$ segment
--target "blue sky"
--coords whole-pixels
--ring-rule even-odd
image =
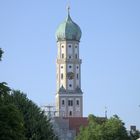
[[[125,122],[127,127],[132,124],[136,125],[140,130],[140,107],[137,106],[140,104],[140,7],[140,0],[82,0],[70,0],[69,2],[71,6],[71,18],[81,27],[82,33],[82,37],[80,45],[80,56],[83,61],[82,68],[82,89],[84,93],[84,116],[88,116],[88,114],[93,114],[99,116],[104,116],[105,106],[108,108],[108,116],[112,116],[113,114],[117,114]],[[54,104],[56,88],[56,66],[55,64],[57,49],[56,45],[55,32],[58,26],[65,18],[67,13],[66,8],[68,1],[64,0],[15,0],[0,0],[0,47],[5,51],[2,62],[0,62],[0,82],[5,81],[14,89],[19,89],[27,94],[29,98],[39,105],[50,104]]]

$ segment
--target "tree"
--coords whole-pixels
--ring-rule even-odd
[[[104,139],[113,140],[127,140],[129,139],[128,134],[125,127],[123,122],[121,121],[117,115],[114,115],[114,116],[107,120],[104,125],[104,133],[105,131],[104,135]]]
[[[20,111],[23,115],[24,120],[25,124],[25,135],[28,140],[55,140],[57,139],[54,134],[53,131],[52,127],[50,122],[44,113],[37,105],[27,98],[25,94],[19,91],[13,91],[11,95],[12,97],[12,101]]]
[[[6,105],[1,105],[0,108],[0,140],[25,140],[24,131],[24,124],[22,115],[17,109],[14,105],[10,104]]]
[[[24,124],[23,117],[19,110],[16,107],[16,106],[10,103],[10,89],[6,84],[6,83],[2,82],[4,83],[0,83],[0,140],[25,140],[24,131]]]
[[[4,102],[7,102],[8,103],[7,99],[8,101],[10,97],[10,95],[9,94],[11,90],[7,85],[7,83],[3,82],[1,83],[0,84],[0,104]]]
[[[109,119],[102,118],[96,117],[92,115],[90,115],[88,121],[89,119],[89,123],[87,127],[83,128],[81,128],[80,132],[76,139],[77,140],[129,140],[129,138],[127,134],[126,128],[124,127],[124,123],[120,120],[118,116],[114,116]]]
[[[3,52],[1,48],[0,49],[0,62],[2,57]]]
[[[130,131],[130,138],[131,140],[135,140],[139,138],[140,136],[140,131],[138,130],[134,131]]]
[[[82,127],[79,134],[76,139],[77,140],[102,140],[102,138],[101,138],[103,134],[102,133],[102,125],[105,121],[104,117],[103,119],[102,119],[92,115],[89,115],[88,120],[89,122],[87,127]]]

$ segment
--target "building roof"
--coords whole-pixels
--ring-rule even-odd
[[[86,117],[68,117],[70,118],[65,118],[69,120],[69,129],[72,130],[76,130],[76,134],[78,134],[81,126],[86,127],[88,124],[88,118]]]
[[[70,40],[80,41],[80,40],[82,33],[80,27],[71,19],[69,11],[69,7],[68,10],[68,14],[66,18],[58,27],[56,31],[56,37],[57,41]]]

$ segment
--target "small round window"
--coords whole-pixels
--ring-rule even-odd
[[[71,83],[70,85],[69,83],[69,87],[72,87]]]

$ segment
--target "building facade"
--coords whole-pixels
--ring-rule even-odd
[[[82,117],[83,115],[83,93],[81,89],[81,65],[82,61],[79,56],[79,48],[80,50],[79,44],[82,33],[80,27],[71,19],[69,11],[69,7],[68,9],[68,13],[66,18],[58,27],[56,33],[57,46],[58,50],[56,64],[56,72],[57,78],[56,83],[57,87],[56,98],[56,109],[58,113],[58,117],[62,116],[65,117]]]

